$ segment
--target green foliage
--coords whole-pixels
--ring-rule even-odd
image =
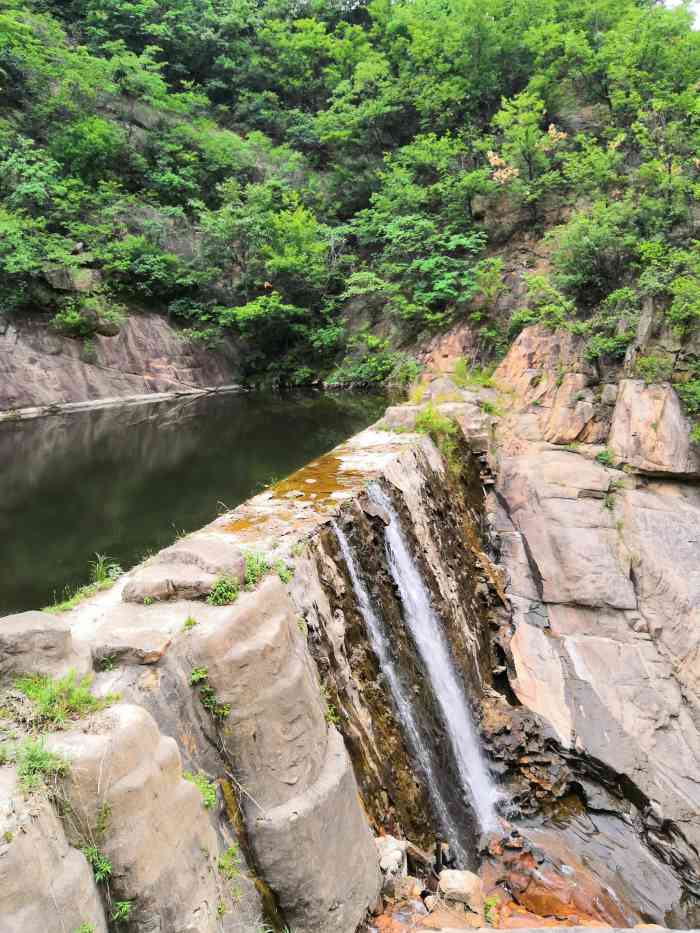
[[[527,289],[527,306],[512,313],[508,328],[508,335],[514,338],[524,327],[534,324],[540,323],[550,328],[562,327],[568,324],[575,314],[575,305],[553,286],[547,277],[539,274],[529,273],[524,276]]]
[[[262,578],[272,569],[270,564],[265,555],[258,551],[243,551],[244,563],[244,584],[247,591],[255,588]]]
[[[441,451],[450,469],[454,472],[459,472],[459,466],[457,438],[459,429],[456,423],[450,418],[441,413],[429,403],[419,411],[416,418],[414,428],[416,432],[429,435]]]
[[[189,615],[183,624],[183,631],[188,632],[198,624],[196,619]]]
[[[496,911],[499,904],[499,899],[498,895],[491,895],[484,899],[484,916],[485,920],[488,925],[493,925],[497,919],[497,915]]]
[[[31,793],[67,774],[69,770],[69,763],[59,755],[46,749],[43,738],[39,738],[35,740],[27,738],[17,748],[15,757],[19,784],[26,793]]]
[[[273,569],[277,574],[282,583],[287,584],[293,579],[294,573],[294,568],[288,566],[281,560],[276,560],[273,565]]]
[[[700,415],[700,378],[695,378],[676,386],[676,390],[687,412],[691,415],[695,416]]]
[[[111,917],[112,921],[119,924],[128,922],[133,908],[133,901],[124,900],[120,901],[114,901],[112,907],[112,912]]]
[[[116,581],[123,573],[122,567],[116,562],[104,555],[96,553],[95,558],[89,565],[92,583],[102,584]]]
[[[41,675],[31,675],[17,678],[14,683],[14,687],[32,701],[35,721],[39,724],[59,729],[69,720],[76,719],[105,708],[117,699],[117,695],[109,694],[103,697],[95,697],[90,691],[91,676],[86,675],[79,679],[74,671],[69,671],[64,677],[57,680]]]
[[[83,923],[77,928],[72,933],[95,933],[95,927],[90,923],[86,922]]]
[[[67,586],[64,590],[64,599],[44,608],[46,612],[57,613],[69,611],[85,599],[95,595],[102,590],[109,589],[123,572],[119,564],[102,555],[96,554],[96,560],[89,564],[90,577],[92,582],[72,591]]]
[[[41,310],[54,329],[84,341],[83,358],[91,358],[93,335],[116,327],[123,303],[160,309],[181,324],[183,339],[211,351],[228,335],[242,346],[247,381],[275,385],[323,380],[339,384],[410,383],[418,370],[406,350],[419,336],[470,319],[484,356],[497,356],[527,323],[572,327],[585,338],[588,358],[607,365],[623,358],[642,299],[651,296],[681,336],[690,336],[700,317],[700,252],[692,239],[700,187],[698,163],[700,36],[687,9],[634,0],[593,0],[585,6],[536,0],[401,0],[358,3],[278,0],[68,0],[11,0],[0,10],[0,306],[16,315]],[[503,264],[493,252],[524,219],[536,234],[554,221],[551,282],[534,284],[509,322],[502,321],[499,297],[506,284]],[[46,286],[48,266],[76,273],[99,269],[104,291],[72,296]],[[628,288],[636,298],[606,305],[609,296]]]
[[[224,575],[215,582],[209,595],[206,600],[210,605],[219,606],[227,605],[233,603],[237,599],[239,592],[239,583],[234,579]]]
[[[598,307],[587,323],[578,328],[580,333],[589,335],[585,347],[584,354],[589,361],[600,359],[619,362],[624,359],[627,348],[634,338],[639,314],[639,301],[636,292],[630,288],[621,288],[610,293]]]
[[[493,386],[492,371],[476,366],[470,366],[462,356],[456,360],[451,377],[453,381],[459,389],[476,388],[487,388]]]
[[[641,378],[648,384],[666,381],[670,379],[673,369],[673,362],[669,359],[653,355],[638,357],[635,362],[635,374]]]
[[[219,703],[218,699],[214,690],[208,682],[208,669],[204,667],[192,669],[190,676],[190,685],[198,688],[199,696],[201,704],[210,714],[216,720],[224,720],[230,715],[231,709],[230,705]]]
[[[92,869],[95,880],[98,884],[108,882],[112,874],[112,865],[109,859],[101,852],[97,846],[91,845],[83,848],[83,853]]]
[[[320,689],[324,708],[324,717],[327,724],[335,726],[339,726],[341,721],[337,710],[331,699],[330,691],[326,685],[322,684]]]
[[[607,467],[610,467],[614,466],[614,460],[613,456],[611,452],[608,448],[604,448],[595,457],[596,461]]]
[[[225,851],[218,859],[217,864],[217,868],[220,874],[228,881],[232,881],[239,877],[241,873],[241,857],[237,845],[234,844]]]
[[[210,782],[205,774],[194,774],[188,771],[183,771],[183,778],[194,785],[200,792],[204,809],[210,809],[214,807],[216,803],[216,783]]]
[[[200,667],[198,668],[193,668],[190,674],[190,685],[193,686],[205,682],[208,677],[208,669],[204,667]]]

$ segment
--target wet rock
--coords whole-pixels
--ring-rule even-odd
[[[646,385],[641,380],[625,379],[620,382],[619,393],[615,407],[608,445],[616,461],[626,463],[639,472],[654,475],[696,476],[700,474],[700,455],[689,441],[689,424],[683,414],[677,394],[670,384]]]
[[[74,639],[69,625],[46,613],[30,611],[0,618],[0,675],[25,673],[30,674],[34,673],[56,678],[63,676],[72,670],[80,677],[91,668],[90,649],[84,644]]]
[[[439,890],[447,901],[456,901],[467,905],[471,911],[480,915],[483,911],[484,895],[482,881],[478,876],[470,872],[445,869],[440,873]]]

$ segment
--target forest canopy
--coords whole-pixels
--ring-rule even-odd
[[[156,309],[181,323],[183,338],[214,346],[226,333],[244,341],[250,380],[299,384],[323,378],[340,384],[411,378],[416,368],[406,350],[419,338],[463,319],[472,321],[485,357],[497,357],[523,325],[539,321],[570,326],[586,337],[590,359],[622,359],[645,299],[654,297],[681,338],[692,333],[700,318],[700,39],[686,4],[671,10],[651,0],[174,0],[0,0],[0,305],[6,313],[45,315],[48,325],[82,340],[141,308]],[[491,308],[503,282],[499,247],[524,226],[546,242],[552,271],[530,277],[527,300],[503,322]],[[700,383],[690,380],[686,404],[700,412]],[[56,290],[57,275],[83,284],[78,292]]]

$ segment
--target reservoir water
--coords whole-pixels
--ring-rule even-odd
[[[277,479],[282,478],[379,418],[386,403],[377,396],[293,395],[228,394],[45,417],[30,421],[0,423],[0,614],[39,608],[63,597],[65,591],[88,581],[88,564],[99,551],[128,569],[149,553],[171,543],[177,534],[201,527],[227,508],[232,508]]]

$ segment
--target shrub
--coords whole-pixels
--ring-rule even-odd
[[[220,704],[214,690],[208,682],[208,669],[204,667],[192,669],[190,676],[190,685],[199,688],[199,695],[202,706],[216,719],[226,719],[232,710],[229,704]]]
[[[206,600],[210,605],[219,606],[228,605],[235,602],[239,593],[239,585],[237,581],[232,578],[224,575],[215,582],[209,595]]]
[[[692,415],[696,415],[700,413],[700,379],[694,379],[680,385],[676,386],[676,390],[687,412]]]
[[[575,296],[582,303],[589,306],[594,304],[610,291],[612,286],[621,281],[635,255],[637,236],[632,225],[632,207],[626,202],[612,202],[598,201],[588,210],[577,211],[567,223],[555,229],[550,236],[554,244],[552,259],[556,284],[566,292]]]
[[[90,691],[91,676],[87,675],[79,679],[74,671],[69,671],[62,679],[53,680],[43,675],[30,675],[16,679],[14,686],[33,702],[35,720],[39,723],[60,728],[68,719],[76,719],[105,708],[119,698],[114,693],[103,697],[94,697]]]
[[[208,678],[208,669],[205,667],[200,667],[192,669],[190,676],[190,685],[194,686],[195,685],[205,682]]]
[[[113,910],[110,918],[116,923],[124,923],[128,921],[130,917],[133,905],[133,901],[115,901],[113,904]]]
[[[439,448],[451,470],[457,470],[459,466],[457,455],[457,444],[456,437],[458,429],[456,423],[448,417],[441,414],[429,403],[417,415],[414,427],[416,432],[429,435]]]
[[[661,382],[669,380],[673,371],[673,362],[662,357],[652,355],[639,357],[635,363],[635,374],[642,378],[646,384]]]
[[[196,619],[189,615],[183,624],[183,631],[187,632],[191,630],[195,626],[198,624]]]
[[[96,553],[95,558],[89,565],[91,577],[93,583],[102,584],[116,581],[123,573],[122,567],[116,562],[102,554]]]
[[[462,389],[470,387],[492,387],[493,383],[492,376],[492,370],[488,368],[474,367],[470,367],[464,358],[460,358],[456,361],[452,375],[452,380],[458,387]]]
[[[281,560],[278,560],[274,562],[273,568],[277,574],[282,583],[286,584],[290,582],[294,575],[294,569],[289,567]]]
[[[83,848],[83,853],[92,869],[95,880],[98,883],[108,882],[112,874],[112,865],[108,858],[95,846],[91,845]]]
[[[597,462],[601,463],[605,466],[610,467],[614,465],[614,461],[612,453],[609,449],[605,448],[597,454],[595,458]]]

